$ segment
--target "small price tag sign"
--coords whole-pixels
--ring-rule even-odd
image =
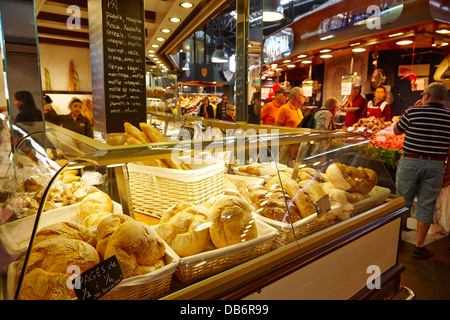
[[[74,285],[75,294],[79,300],[96,300],[107,293],[123,280],[123,275],[116,256],[113,256],[100,263],[84,272],[74,279],[75,284]]]

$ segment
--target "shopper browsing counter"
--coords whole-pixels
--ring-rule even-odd
[[[417,231],[416,248],[413,253],[413,257],[421,259],[430,257],[434,254],[423,245],[430,226],[434,221],[434,209],[437,198],[443,185],[448,185],[450,177],[450,165],[445,166],[445,161],[450,157],[450,110],[444,107],[443,102],[447,94],[447,89],[444,83],[434,82],[425,89],[422,98],[422,105],[408,108],[394,128],[394,133],[398,135],[404,133],[403,155],[400,159],[397,168],[396,185],[398,193],[405,198],[405,206],[411,208],[418,187],[417,212],[416,216],[417,222]]]
[[[280,107],[285,104],[287,99],[288,93],[285,88],[279,88],[275,93],[275,98],[270,102],[264,105],[261,109],[261,124],[264,125],[269,125],[274,126],[275,122],[276,115]]]
[[[82,110],[82,101],[77,98],[73,98],[69,104],[70,113],[65,115],[58,115],[55,111],[51,106],[47,106],[44,110],[46,116],[46,120],[53,123],[61,126],[65,128],[86,136],[93,138],[93,130],[92,125],[88,119],[81,114]]]
[[[281,126],[292,127],[296,128],[300,123],[303,118],[302,110],[300,109],[303,104],[305,100],[305,95],[304,97],[303,89],[299,87],[293,87],[289,93],[289,101],[281,107],[279,109],[276,116],[275,121],[275,126]]]

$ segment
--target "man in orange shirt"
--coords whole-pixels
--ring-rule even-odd
[[[273,126],[275,123],[275,119],[277,112],[282,105],[286,104],[288,93],[285,88],[279,88],[275,93],[275,98],[270,102],[264,105],[261,110],[261,124],[265,125],[269,125]]]
[[[293,87],[289,93],[289,100],[287,103],[280,107],[276,115],[275,122],[275,126],[297,127],[300,123],[303,118],[302,110],[300,109],[303,104],[305,100],[303,89],[299,87]]]

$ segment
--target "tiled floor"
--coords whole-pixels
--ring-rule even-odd
[[[429,242],[425,246],[434,252],[434,256],[424,260],[419,260],[412,257],[412,253],[414,249],[414,245],[412,239],[415,239],[416,230],[402,233],[402,239],[406,239],[409,241],[402,241],[399,251],[399,263],[405,266],[406,270],[402,273],[401,284],[411,289],[415,294],[415,300],[450,300],[450,239],[449,235],[440,235],[428,236]]]

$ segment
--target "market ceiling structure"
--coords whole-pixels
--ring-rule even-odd
[[[147,56],[152,63],[168,67],[173,67],[167,57],[177,51],[181,43],[193,33],[235,0],[217,0],[213,1],[203,0],[144,0],[145,33]],[[55,44],[89,48],[88,0],[35,0],[36,15],[39,43]],[[80,16],[80,26],[72,29],[68,28],[67,21],[74,12],[71,8],[79,8]]]

